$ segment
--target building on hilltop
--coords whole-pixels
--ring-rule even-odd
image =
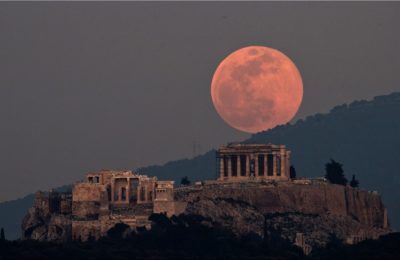
[[[346,186],[330,184],[324,180],[307,178],[290,181],[289,171],[290,163],[290,151],[283,145],[261,144],[230,144],[220,147],[216,155],[218,163],[218,180],[208,180],[174,188],[174,181],[166,181],[129,171],[102,170],[88,173],[83,181],[75,183],[70,193],[51,192],[37,192],[33,207],[29,210],[22,223],[23,238],[30,239],[64,242],[71,240],[81,240],[98,239],[110,233],[117,224],[125,224],[124,234],[144,228],[150,229],[152,224],[150,217],[153,213],[162,213],[170,217],[182,214],[199,215],[212,222],[222,226],[228,225],[235,234],[245,235],[251,231],[261,236],[268,235],[269,230],[265,229],[266,222],[273,218],[285,228],[286,223],[290,223],[291,234],[287,233],[287,238],[294,239],[294,243],[302,248],[305,254],[309,253],[316,240],[323,236],[314,237],[315,232],[311,229],[305,234],[300,227],[306,221],[310,221],[321,230],[335,229],[336,234],[349,243],[355,243],[368,238],[375,238],[390,230],[387,212],[378,194]],[[253,225],[253,229],[249,229],[249,225]],[[299,222],[293,226],[293,221]],[[292,218],[291,213],[297,214]]]
[[[176,214],[173,193],[174,185],[174,181],[158,181],[156,177],[149,177],[145,175],[140,175],[130,171],[121,171],[104,170],[87,174],[85,181],[75,184],[72,191],[72,239],[86,240],[90,237],[97,239],[107,234],[105,233],[118,223],[123,223],[128,225],[132,229],[143,226],[149,228],[151,223],[147,218],[153,213],[164,213],[170,216]]]
[[[47,193],[37,192],[34,204],[33,210],[46,217],[51,219],[47,226],[47,233],[43,230],[24,227],[24,238],[46,239],[55,238],[64,241],[69,239],[86,241],[90,238],[98,239],[106,235],[108,231],[118,223],[123,223],[127,225],[133,230],[139,227],[145,227],[150,228],[151,224],[149,217],[152,213],[164,213],[169,216],[178,215],[185,210],[187,202],[175,199],[174,181],[160,181],[155,177],[151,177],[130,171],[100,170],[101,171],[88,173],[83,181],[75,183],[71,193],[65,194],[52,191]],[[220,148],[217,153],[217,159],[219,159],[219,178],[213,182],[218,183],[235,180],[245,182],[252,180],[289,180],[289,159],[290,153],[284,145],[260,144],[229,144]],[[185,187],[190,190],[194,187]]]
[[[284,145],[262,144],[230,144],[221,146],[217,152],[217,160],[218,180],[223,181],[247,180],[252,179],[258,180],[262,179],[269,180],[289,180],[290,176],[289,172],[290,166],[290,152]]]

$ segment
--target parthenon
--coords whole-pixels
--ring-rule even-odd
[[[152,229],[154,224],[151,215],[156,214],[164,214],[169,217],[185,214],[199,214],[208,218],[216,216],[224,221],[226,211],[232,219],[240,219],[230,228],[240,233],[248,229],[249,223],[242,221],[242,210],[236,202],[242,200],[247,207],[242,209],[247,211],[248,203],[263,212],[273,213],[280,209],[288,209],[304,213],[307,217],[311,214],[316,214],[345,217],[351,224],[344,233],[340,224],[340,232],[348,243],[355,243],[367,238],[373,238],[383,232],[387,232],[389,227],[387,212],[377,194],[341,185],[331,185],[326,180],[305,178],[301,179],[290,178],[290,152],[285,145],[261,144],[246,144],[233,143],[220,146],[216,154],[217,164],[217,180],[209,180],[197,181],[193,184],[174,187],[174,180],[160,180],[156,177],[146,176],[130,170],[102,170],[88,173],[84,179],[74,184],[71,192],[61,193],[52,190],[48,193],[36,192],[34,206],[28,213],[22,225],[24,238],[51,241],[90,240],[108,236],[123,224],[124,234]],[[300,246],[306,254],[310,252],[311,248],[304,235],[296,231],[295,245]],[[261,233],[265,225],[266,217],[260,226],[252,226]],[[353,210],[364,207],[366,200],[371,205],[365,210]],[[342,198],[338,203],[330,198]],[[258,214],[251,210],[244,214]],[[235,203],[234,207],[229,206],[230,200]],[[320,199],[318,194],[326,194]],[[352,206],[347,206],[349,200]],[[369,233],[372,227],[374,232]],[[230,222],[220,222],[225,224]]]
[[[290,162],[290,152],[285,145],[261,144],[229,144],[221,146],[217,152],[217,161],[219,172],[219,181],[225,181],[255,179],[278,180],[289,180],[290,176],[289,172]]]

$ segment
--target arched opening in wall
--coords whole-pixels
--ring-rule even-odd
[[[100,177],[98,176],[95,177],[95,182],[98,183],[100,182]]]
[[[121,199],[122,201],[126,201],[126,196],[127,198],[126,193],[126,189],[127,188],[123,187],[121,189]]]

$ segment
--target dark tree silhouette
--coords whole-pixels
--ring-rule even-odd
[[[123,223],[117,223],[116,225],[109,230],[107,232],[107,237],[112,238],[110,239],[118,240],[123,239],[126,232],[130,227],[127,225]]]
[[[295,179],[296,177],[296,171],[295,167],[291,165],[290,168],[290,177],[291,179]]]
[[[353,173],[352,178],[350,182],[350,186],[354,188],[359,187],[359,181],[356,179],[354,174]]]
[[[331,162],[326,163],[325,166],[326,173],[325,178],[330,182],[334,184],[346,185],[347,183],[348,182],[343,173],[344,173],[342,166],[344,166],[338,162],[334,161],[336,160],[331,159]]]
[[[1,228],[0,235],[0,240],[4,241],[5,239],[5,235],[4,228]]]
[[[190,185],[191,182],[190,181],[188,177],[186,176],[184,176],[181,180],[181,185]]]

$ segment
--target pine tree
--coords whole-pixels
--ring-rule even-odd
[[[325,178],[330,182],[334,184],[346,185],[347,183],[348,182],[343,173],[344,173],[342,166],[344,166],[338,162],[334,161],[336,160],[331,159],[331,162],[326,163],[325,166],[326,173]]]
[[[353,173],[352,178],[350,182],[350,186],[354,188],[360,187],[359,186],[359,181],[356,179],[354,174]]]
[[[3,241],[5,240],[5,237],[4,228],[1,228],[0,233],[0,240]]]
[[[291,179],[295,179],[296,177],[296,168],[295,170],[294,166],[291,165],[290,168],[289,172],[290,170],[290,177]]]

